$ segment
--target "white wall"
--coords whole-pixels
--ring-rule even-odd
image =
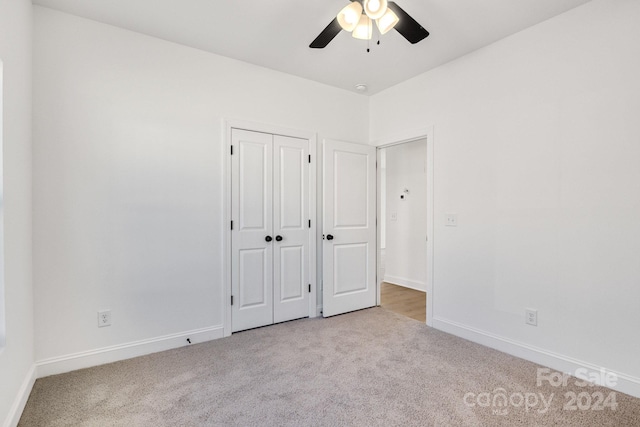
[[[623,373],[640,394],[640,340],[636,339],[640,316],[640,261],[640,166],[640,78],[640,3],[636,0],[594,1],[401,84],[371,98],[370,136],[373,141],[389,139],[396,133],[433,125],[435,136],[435,202],[434,319],[436,326],[470,336],[491,338],[563,360],[583,362]],[[524,325],[524,307],[538,309],[539,327]],[[458,213],[458,227],[444,227],[444,213]]]
[[[34,74],[34,192],[36,355],[38,361],[174,334],[222,325],[222,249],[223,229],[222,219],[223,163],[222,118],[234,118],[317,132],[319,137],[365,142],[368,138],[367,98],[362,96],[259,67],[46,9],[35,7]],[[111,308],[113,326],[97,329],[97,310]]]
[[[385,212],[385,272],[384,281],[426,291],[426,253],[427,218],[426,146],[426,139],[384,148],[386,185]],[[401,200],[400,195],[404,195],[404,189],[410,190],[408,194]]]
[[[30,1],[2,1],[0,5],[0,59],[3,64],[2,136],[3,162],[0,168],[4,183],[4,200],[0,211],[4,208],[4,268],[0,273],[0,287],[3,281],[6,313],[6,342],[4,348],[0,349],[0,425],[10,425],[15,424],[28,395],[34,378],[33,321],[31,250],[32,246],[31,161],[31,65],[32,7]]]
[[[37,355],[38,361],[222,324],[222,245],[222,116],[318,131],[320,137],[355,141],[388,140],[407,130],[435,125],[435,319],[440,327],[453,325],[626,374],[633,381],[640,379],[640,343],[633,338],[640,323],[639,301],[640,205],[640,144],[640,85],[639,4],[635,0],[595,1],[371,97],[367,117],[368,100],[361,96],[181,46],[41,8],[36,6],[34,98],[34,258]],[[7,206],[7,261],[15,253],[6,273],[16,285],[8,284],[7,300],[20,324],[8,322],[8,343],[13,329],[22,335],[19,356],[0,355],[0,368],[7,371],[9,357],[22,357],[9,382],[18,385],[30,362],[29,206],[28,88],[28,59],[14,54],[28,51],[23,4],[8,22],[11,43],[1,42],[6,86],[12,54],[21,63],[12,73],[20,84],[11,87],[15,119],[13,144],[5,134],[5,187],[7,204],[13,191],[13,212]],[[113,327],[97,329],[95,312],[102,308],[113,309]],[[539,309],[539,327],[524,325],[524,307]],[[444,213],[458,213],[459,227],[444,228]],[[15,387],[3,385],[2,395],[15,396]],[[15,25],[25,37],[15,45]]]

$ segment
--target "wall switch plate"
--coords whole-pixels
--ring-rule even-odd
[[[110,326],[111,324],[111,310],[101,310],[103,311],[98,311],[98,327],[103,327]]]
[[[450,226],[454,227],[457,226],[457,214],[456,214],[448,213],[450,214],[445,214],[445,226]]]
[[[391,221],[397,221],[397,212],[392,212],[390,216]]]
[[[525,309],[525,323],[533,326],[537,326],[537,310],[529,309]]]

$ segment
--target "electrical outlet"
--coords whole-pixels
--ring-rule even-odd
[[[457,214],[454,214],[450,213],[445,215],[445,226],[449,226],[456,227],[457,225]]]
[[[525,323],[533,326],[537,326],[537,310],[529,309],[525,309]]]
[[[103,327],[110,326],[111,324],[111,310],[101,310],[103,311],[98,311],[98,327]]]

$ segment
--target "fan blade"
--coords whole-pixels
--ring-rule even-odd
[[[429,32],[425,29],[399,6],[394,1],[388,1],[388,7],[399,17],[399,21],[394,28],[406,39],[413,44],[417,43],[425,38],[429,35]]]
[[[323,48],[327,46],[336,36],[342,29],[336,17],[329,24],[316,38],[309,46],[311,48]]]

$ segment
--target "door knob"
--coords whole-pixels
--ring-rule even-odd
[[[277,240],[278,242],[283,240],[283,237],[279,235],[278,234],[275,238],[276,242]]]
[[[334,236],[330,234],[328,234],[326,238],[328,240],[333,240],[334,238]]]
[[[266,242],[270,242],[272,241],[272,237],[270,236],[266,236],[265,239]]]

